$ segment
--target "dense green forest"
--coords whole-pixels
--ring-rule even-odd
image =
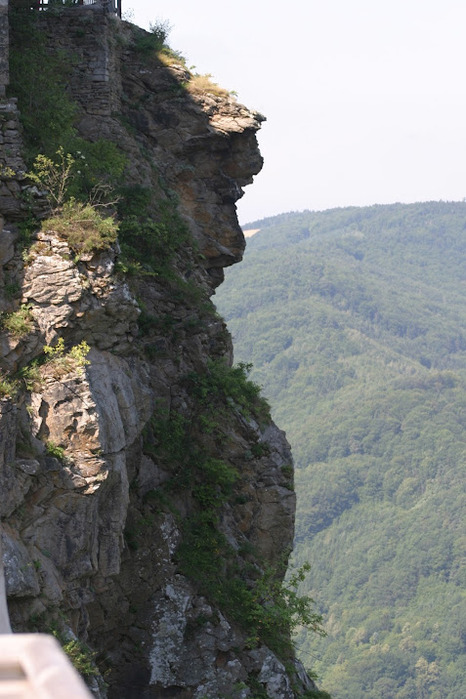
[[[244,263],[230,270],[217,295],[217,304],[234,335],[236,360],[254,362],[252,378],[263,386],[278,424],[286,430],[295,455],[298,502],[295,563],[311,562],[312,569],[304,588],[319,604],[328,634],[323,640],[302,630],[297,639],[303,661],[318,672],[321,687],[337,699],[455,699],[466,696],[466,504],[464,471],[466,455],[466,203],[432,203],[346,208],[320,212],[289,213],[252,223],[247,227],[261,229],[248,242]]]

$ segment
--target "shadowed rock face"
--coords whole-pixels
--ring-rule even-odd
[[[251,677],[274,699],[292,699],[299,688],[314,686],[302,674],[291,679],[281,660],[263,642],[251,643],[249,630],[204,591],[202,582],[189,572],[180,552],[206,509],[204,488],[210,479],[198,463],[234,470],[236,481],[226,497],[218,486],[212,528],[220,531],[223,550],[214,552],[220,581],[234,570],[250,586],[266,565],[283,574],[293,537],[295,501],[290,474],[291,453],[284,434],[266,416],[208,388],[212,366],[232,361],[231,339],[208,297],[222,278],[223,267],[241,259],[244,242],[233,205],[262,164],[255,136],[263,118],[228,98],[207,94],[192,97],[182,86],[188,76],[181,66],[166,67],[154,58],[141,57],[134,46],[139,30],[93,11],[91,24],[85,11],[41,18],[51,43],[75,55],[76,67],[70,87],[80,106],[79,129],[84,138],[114,140],[128,157],[127,182],[151,187],[162,199],[174,191],[195,243],[176,253],[172,277],[144,276],[127,281],[114,271],[119,247],[77,258],[62,238],[46,227],[38,233],[25,265],[15,245],[17,232],[6,216],[0,263],[4,281],[14,275],[22,289],[16,299],[2,295],[4,310],[12,312],[22,303],[30,308],[27,333],[2,333],[2,372],[12,374],[63,337],[67,349],[85,341],[92,347],[84,362],[68,356],[57,357],[28,374],[16,399],[6,396],[0,402],[0,480],[6,586],[14,630],[57,627],[64,638],[80,637],[91,644],[109,687],[108,697],[252,697]],[[99,675],[91,681],[96,697],[107,693]],[[82,21],[86,33],[73,30]],[[142,307],[146,324],[139,321]]]

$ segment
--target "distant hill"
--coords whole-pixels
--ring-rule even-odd
[[[296,564],[309,560],[313,566],[306,588],[323,611],[329,636],[322,640],[303,631],[298,639],[303,659],[320,674],[320,685],[336,699],[458,699],[466,696],[466,505],[465,482],[466,448],[466,203],[431,202],[284,214],[252,223],[247,228],[260,230],[249,240],[244,262],[228,271],[226,282],[217,292],[217,304],[235,338],[235,359],[254,363],[252,378],[263,385],[278,424],[286,430],[295,455],[298,502],[296,545]]]

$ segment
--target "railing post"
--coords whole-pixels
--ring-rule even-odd
[[[121,18],[122,12],[122,0],[76,0],[76,5],[80,6],[87,5],[98,5],[102,7],[105,12],[116,14]],[[49,8],[49,6],[58,6],[65,5],[64,0],[34,0],[34,6],[33,4],[33,0],[31,0],[31,6],[35,7],[39,10],[44,10]],[[8,0],[0,0],[0,6],[4,3],[6,4]]]
[[[10,633],[12,632],[10,624],[7,603],[6,592],[6,588],[4,574],[3,555],[2,532],[1,525],[0,527],[0,634]]]

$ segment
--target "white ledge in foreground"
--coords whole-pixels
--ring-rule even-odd
[[[58,642],[51,636],[43,634],[0,634],[0,699],[78,699],[89,699],[91,695],[80,677],[62,650]]]

